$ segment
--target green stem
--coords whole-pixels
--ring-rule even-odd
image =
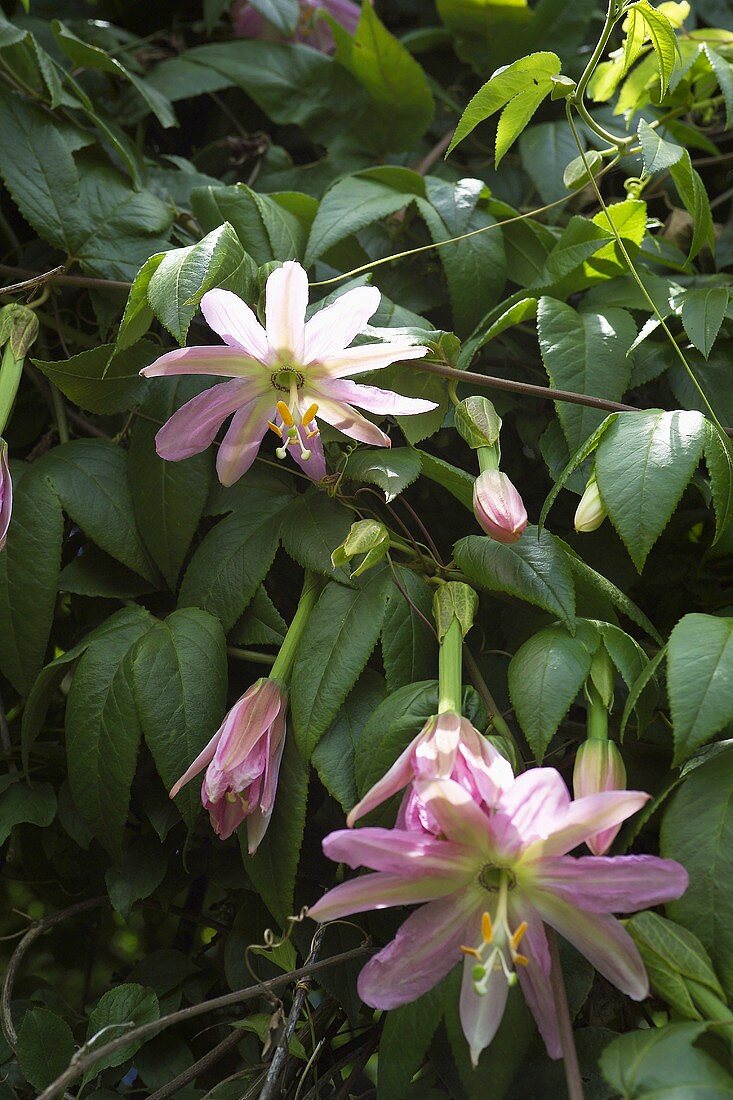
[[[68,442],[70,437],[69,432],[66,410],[61,393],[52,382],[50,387],[51,399],[60,444]]]
[[[569,1100],[584,1100],[584,1091],[574,1039],[573,1027],[564,983],[556,936],[553,928],[545,926],[551,961],[550,980],[561,1044]]]
[[[232,646],[227,647],[227,653],[234,658],[245,661],[272,666],[276,659],[273,655],[260,652],[256,650],[249,649]]]
[[[439,658],[439,697],[438,710],[439,714],[450,712],[460,714],[462,699],[462,658],[463,636],[459,620],[454,617],[440,645]]]
[[[578,82],[573,98],[576,108],[586,125],[601,137],[617,148],[622,149],[634,141],[634,137],[620,138],[608,131],[593,118],[586,106],[584,100],[585,91],[605,50],[614,28],[621,15],[622,4],[617,0],[610,0],[602,33],[585,69]]]
[[[733,1024],[733,1014],[726,1004],[707,987],[694,980],[690,979],[687,983],[688,989],[696,1006],[708,1021],[729,1025]]]
[[[23,359],[17,359],[14,354],[9,340],[5,347],[0,368],[0,437],[4,433],[14,404],[23,369]]]
[[[589,740],[591,739],[608,740],[608,712],[601,700],[592,697],[588,703],[587,718],[587,736]]]
[[[481,473],[488,471],[497,471],[499,468],[499,461],[498,446],[492,447],[481,447],[477,448],[477,453],[479,468]]]
[[[286,686],[289,682],[297,649],[311,613],[320,594],[323,584],[323,579],[308,572],[306,574],[300,599],[297,608],[279,652],[272,666],[270,677],[279,681]]]

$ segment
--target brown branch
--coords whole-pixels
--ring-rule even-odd
[[[274,1100],[280,1091],[280,1080],[289,1051],[290,1042],[293,1036],[309,987],[309,980],[306,978],[298,983],[288,1018],[281,1031],[273,1057],[268,1070],[260,1096],[260,1100]],[[316,960],[326,926],[319,926],[312,941],[310,951],[306,961],[306,966]]]
[[[86,1045],[80,1048],[65,1071],[60,1075],[38,1096],[37,1100],[52,1100],[70,1084],[100,1060],[106,1058],[132,1043],[146,1040],[163,1029],[185,1020],[222,1008],[228,1008],[256,998],[265,990],[274,990],[320,972],[334,965],[361,957],[370,950],[366,943],[358,947],[269,980],[179,1010],[131,1030],[93,1051],[88,1050]]]
[[[169,1097],[174,1096],[187,1085],[211,1067],[242,1041],[243,1036],[241,1031],[235,1028],[220,1042],[198,1060],[165,1085],[151,1094],[148,1100],[165,1100]]]
[[[0,294],[19,292],[43,284],[52,282],[62,285],[74,287],[104,290],[129,290],[132,284],[128,281],[106,279],[66,274],[63,266],[59,266],[43,273],[0,263],[0,274],[22,277],[22,282],[15,283],[0,289]]]

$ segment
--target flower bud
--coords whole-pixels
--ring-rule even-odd
[[[333,568],[342,568],[354,558],[363,555],[363,560],[351,574],[352,577],[358,577],[383,559],[388,552],[390,543],[389,531],[383,523],[372,519],[367,519],[353,523],[343,543],[334,550],[331,556]]]
[[[518,541],[528,522],[527,513],[520,495],[508,477],[499,470],[486,470],[478,476],[474,484],[473,499],[474,513],[477,521],[487,535],[499,542],[507,544]]]
[[[583,533],[589,533],[598,529],[606,517],[607,513],[601,499],[594,473],[589,479],[575,514],[574,524],[576,532]]]
[[[442,643],[454,618],[458,620],[464,638],[472,627],[479,605],[478,596],[474,589],[462,582],[447,582],[436,589],[433,600],[433,613],[438,636],[438,642]]]
[[[626,790],[626,771],[619,749],[612,740],[597,738],[591,738],[580,746],[576,756],[573,777],[574,796],[577,799],[607,791]],[[606,854],[621,827],[617,825],[588,838],[586,842],[592,853],[597,856]]]
[[[478,396],[473,396],[466,399],[456,406],[454,413],[454,421],[456,429],[469,446],[473,449],[488,447],[495,447],[499,440],[502,421],[498,415],[492,402],[486,398]]]
[[[4,548],[11,519],[12,505],[12,483],[8,460],[8,452],[7,445],[4,440],[0,439],[0,550]]]

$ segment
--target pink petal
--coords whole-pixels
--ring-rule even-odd
[[[230,770],[242,762],[252,750],[260,738],[265,735],[277,717],[285,712],[287,699],[277,681],[262,677],[252,684],[230,709],[226,715],[219,731],[221,738],[216,754],[217,765],[223,770]]]
[[[575,908],[556,895],[546,890],[525,891],[531,903],[545,922],[554,928],[580,951],[603,976],[634,1000],[643,1000],[649,993],[649,983],[641,957],[631,937],[614,917],[598,914],[592,914]]]
[[[563,855],[585,841],[589,837],[599,833],[625,820],[645,805],[651,796],[643,792],[633,791],[608,791],[578,799],[570,803],[564,814],[558,814],[557,821],[546,839],[537,840],[526,849],[525,858],[530,859],[549,856]]]
[[[263,373],[262,364],[247,356],[242,351],[230,347],[218,346],[194,346],[176,349],[165,354],[141,370],[140,374],[145,377],[192,375],[206,375],[233,378],[256,378]]]
[[[355,913],[430,901],[455,893],[455,880],[429,879],[407,879],[402,875],[383,872],[377,872],[361,876],[338,885],[328,892],[313,906],[309,908],[308,915],[317,921],[325,922]]]
[[[225,486],[231,486],[249,469],[256,458],[268,426],[268,422],[272,409],[272,399],[268,396],[257,399],[242,407],[236,412],[219,448],[216,463],[219,480]]]
[[[329,356],[321,366],[310,371],[311,377],[342,378],[385,368],[395,362],[400,362],[423,357],[430,350],[422,346],[396,341],[386,341],[379,343],[367,344],[352,348],[348,348],[336,355]]]
[[[557,826],[558,820],[564,817],[570,802],[569,792],[559,773],[554,768],[533,768],[519,776],[504,793],[499,802],[500,811],[507,816],[516,830],[528,841],[535,837],[544,838],[550,835]]]
[[[491,828],[489,819],[465,789],[451,779],[443,779],[432,782],[415,782],[414,787],[420,799],[438,822],[442,831],[448,839],[475,851],[475,858],[481,863],[481,852],[488,853],[491,839]]]
[[[412,742],[389,769],[382,778],[373,785],[364,797],[352,808],[347,817],[347,824],[351,829],[357,820],[403,789],[412,780],[412,755],[414,748],[414,742]]]
[[[378,288],[365,286],[356,288],[342,295],[328,306],[318,311],[305,325],[305,337],[304,360],[306,364],[325,359],[344,350],[358,334],[362,332],[369,319],[378,309],[381,296]]]
[[[244,351],[246,355],[261,361],[265,360],[268,350],[267,334],[248,305],[233,292],[221,289],[215,289],[206,293],[201,300],[201,308],[204,318],[211,329],[224,340],[226,344]]]
[[[405,397],[390,391],[371,386],[360,385],[347,379],[334,379],[319,382],[320,389],[332,398],[356,405],[368,411],[384,415],[412,415],[432,411],[438,407],[435,402]]]
[[[514,899],[510,894],[509,911],[512,928],[516,928],[525,920],[527,924],[527,929],[519,947],[520,952],[529,960],[526,966],[517,965],[516,970],[525,1000],[533,1015],[550,1057],[556,1059],[562,1057],[562,1051],[555,1005],[550,982],[551,960],[544,926],[538,914],[523,897]]]
[[[221,729],[219,729],[181,777],[175,783],[169,794],[169,798],[175,798],[184,785],[206,768],[213,758],[221,735]]]
[[[475,858],[460,845],[428,836],[395,829],[377,828],[365,828],[357,830],[341,830],[330,834],[323,842],[324,853],[332,860],[345,863],[352,868],[365,867],[411,878],[433,876],[454,877],[456,890],[463,885],[475,874]]]
[[[251,400],[251,385],[239,379],[218,384],[198,395],[181,407],[156,434],[156,449],[160,457],[172,461],[183,460],[204,450],[212,443],[224,420],[244,404]]]
[[[499,968],[492,969],[488,978],[486,992],[480,995],[476,992],[472,975],[477,961],[469,955],[464,958],[462,983],[459,1007],[462,1029],[469,1046],[472,1065],[476,1067],[482,1052],[491,1042],[495,1036],[504,1014],[508,995],[509,986],[503,971]]]
[[[248,853],[251,857],[255,854],[269,826],[272,814],[272,811],[264,812],[257,806],[247,817],[247,831]]]
[[[266,319],[268,343],[271,350],[287,352],[297,361],[302,363],[304,342],[305,316],[308,300],[308,281],[306,272],[300,264],[294,261],[288,261],[269,275],[266,286]]]
[[[332,400],[326,395],[313,391],[315,399],[318,405],[318,418],[336,428],[346,435],[361,442],[383,447],[391,447],[391,440],[384,432],[365,418],[348,404]]]
[[[585,857],[575,858],[567,856],[540,860],[533,882],[540,888],[549,890],[570,904],[594,913],[633,912],[679,898],[687,890],[688,874],[679,863],[647,855],[633,855],[614,857]]]
[[[483,900],[476,888],[469,888],[421,907],[404,922],[391,942],[369,961],[360,974],[357,987],[361,999],[373,1007],[388,1009],[413,1001],[437,984],[462,958],[460,945],[470,943],[481,916]]]
[[[210,823],[220,840],[227,840],[242,823],[247,815],[239,798],[231,801],[225,796],[215,801],[210,800],[206,797],[205,788],[202,792],[202,800],[209,813]]]

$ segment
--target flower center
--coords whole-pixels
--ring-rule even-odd
[[[301,415],[299,397],[299,391],[305,383],[304,375],[293,368],[285,367],[273,372],[271,376],[271,383],[276,390],[289,395],[287,403],[281,399],[276,402],[276,419],[268,422],[268,426],[282,441],[282,446],[276,449],[277,458],[284,459],[290,446],[298,446],[303,460],[308,461],[313,453],[306,447],[306,441],[318,435],[319,431],[315,419],[318,409],[317,404],[313,404]]]
[[[487,910],[482,914],[480,938],[476,946],[461,946],[461,952],[477,960],[472,973],[475,993],[481,996],[488,993],[492,975],[500,972],[509,987],[517,982],[515,966],[528,966],[529,959],[517,950],[527,930],[527,921],[523,921],[513,931],[508,924],[507,902],[508,892],[514,885],[514,876],[504,869],[488,867],[483,869],[481,883],[488,890],[500,892],[494,919]],[[497,885],[485,885],[483,879],[490,872],[498,876]]]
[[[510,890],[514,889],[516,882],[516,878],[514,874],[511,870],[492,864],[486,864],[479,873],[478,880],[480,885],[489,892],[496,892],[500,890],[504,884],[506,889]]]

